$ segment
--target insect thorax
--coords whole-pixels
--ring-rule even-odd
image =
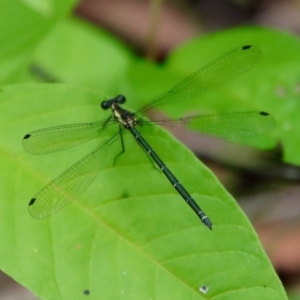
[[[113,113],[114,118],[124,127],[127,128],[133,128],[138,122],[133,113],[130,112],[122,108],[118,105],[115,103],[114,103],[111,108]]]

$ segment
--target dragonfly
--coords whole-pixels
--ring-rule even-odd
[[[44,154],[68,149],[96,138],[109,126],[114,125],[118,127],[118,132],[114,134],[95,148],[92,152],[85,156],[48,184],[32,197],[29,202],[28,209],[31,216],[38,219],[52,215],[79,196],[94,180],[109,154],[112,144],[121,139],[121,153],[125,151],[123,137],[124,132],[130,132],[135,140],[167,178],[175,189],[183,199],[192,209],[205,226],[212,230],[212,222],[202,209],[143,137],[137,127],[141,125],[153,123],[142,118],[143,114],[150,109],[167,104],[173,105],[180,102],[187,102],[233,79],[254,67],[261,59],[262,55],[261,50],[254,46],[247,45],[234,49],[201,68],[177,84],[167,92],[155,98],[140,110],[134,113],[122,107],[126,100],[123,94],[101,102],[101,109],[112,111],[107,119],[101,121],[64,125],[41,129],[26,134],[23,139],[23,148],[30,154]],[[276,125],[275,119],[268,112],[258,111],[247,111],[243,112],[237,112],[189,116],[171,121],[177,126],[184,128],[188,131],[227,138],[249,137],[266,133],[274,129]],[[156,124],[164,124],[165,120],[155,121]]]

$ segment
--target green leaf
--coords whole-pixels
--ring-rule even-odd
[[[107,118],[110,113],[100,109],[99,104],[103,98],[101,94],[70,86],[69,85],[23,85],[2,87],[0,95],[1,185],[0,237],[2,244],[0,251],[0,264],[2,270],[44,299],[87,299],[83,292],[89,290],[89,299],[191,299],[287,299],[280,283],[250,224],[235,202],[219,183],[211,171],[201,164],[192,153],[157,126],[140,126],[139,129],[148,142],[212,220],[213,230],[208,230],[176,192],[160,171],[153,167],[149,159],[129,134],[124,136],[125,152],[116,159],[111,155],[93,183],[77,199],[51,217],[39,221],[30,217],[27,210],[28,201],[35,193],[63,171],[92,150],[114,132],[119,132],[117,127],[89,143],[61,152],[44,155],[32,156],[24,152],[21,141],[24,135],[33,130],[56,125],[94,121]],[[114,155],[120,151],[121,144],[117,141],[112,149]],[[205,295],[202,291],[205,286],[208,290]]]
[[[100,91],[106,91],[108,95],[114,95],[124,88],[124,74],[131,60],[131,55],[127,48],[114,38],[102,30],[81,20],[71,18],[61,21],[39,47],[34,58],[34,64],[43,70],[59,82],[71,83],[94,89]]]
[[[65,16],[72,7],[78,1],[72,0],[62,1],[56,0],[34,1],[30,0],[18,1],[2,0],[0,4],[0,80],[1,84],[10,83],[23,80],[25,76],[23,72],[27,67],[33,54],[33,52],[38,43],[45,37],[61,17]]]

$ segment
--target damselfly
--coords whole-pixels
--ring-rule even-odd
[[[29,202],[29,213],[35,218],[44,218],[56,212],[80,195],[92,182],[101,168],[112,145],[120,136],[123,145],[122,133],[129,131],[137,142],[149,155],[165,175],[177,191],[208,228],[212,229],[212,222],[176,178],[141,135],[136,126],[147,121],[140,121],[142,113],[152,108],[165,104],[175,104],[179,102],[191,100],[231,80],[255,66],[261,58],[261,52],[258,48],[251,46],[243,46],[224,55],[200,69],[176,85],[170,90],[152,101],[135,114],[120,107],[125,101],[125,97],[121,95],[101,103],[102,109],[111,109],[112,115],[104,121],[59,126],[37,130],[26,134],[23,139],[23,147],[29,154],[43,154],[67,149],[88,141],[98,136],[108,126],[115,124],[119,127],[119,132],[100,145],[92,152],[84,157],[39,191]],[[228,138],[251,136],[262,134],[275,128],[275,119],[266,112],[254,111],[240,112],[206,115],[197,115],[174,120],[175,124],[186,127],[187,130],[201,132],[205,134]]]

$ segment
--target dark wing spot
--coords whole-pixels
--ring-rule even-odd
[[[246,45],[242,47],[242,50],[246,50],[251,48],[253,46],[249,45]]]
[[[37,198],[32,198],[29,203],[29,206],[33,205],[35,203],[36,199]]]
[[[84,290],[83,293],[85,295],[89,295],[90,293],[90,291],[88,290]]]
[[[26,134],[23,139],[27,139],[31,137],[31,135],[30,134]]]
[[[268,116],[270,115],[266,112],[260,112],[259,114],[263,116]]]

